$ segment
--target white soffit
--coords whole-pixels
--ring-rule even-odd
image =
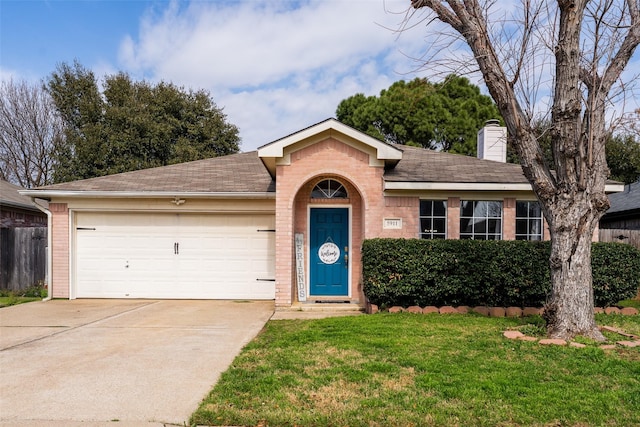
[[[275,199],[275,192],[218,192],[214,193],[210,192],[169,192],[149,191],[145,192],[127,191],[80,191],[58,190],[24,190],[19,193],[26,196],[45,199],[54,197],[75,198],[174,198],[174,197],[210,199]]]
[[[521,183],[467,183],[445,182],[385,182],[384,186],[385,190],[441,190],[462,191],[466,190],[483,191],[531,191],[531,187],[529,184]]]
[[[467,190],[478,191],[532,191],[531,185],[527,183],[467,183],[445,182],[387,182],[384,183],[384,190],[438,190],[463,191]],[[619,192],[624,190],[624,184],[605,184],[605,192],[610,193]]]

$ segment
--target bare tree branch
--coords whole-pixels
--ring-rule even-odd
[[[23,81],[16,83],[12,81],[0,83],[0,178],[28,188],[44,185],[52,182],[54,163],[52,153],[61,142],[63,137],[62,123],[48,95],[41,87],[36,85],[32,86]]]
[[[515,8],[515,1],[500,3],[500,7],[512,9],[496,18],[498,3],[473,0],[411,0],[413,8],[428,8],[443,22],[450,26],[453,39],[462,36],[473,54],[488,90],[499,108],[509,132],[509,141],[516,150],[524,172],[540,202],[550,229],[552,244],[550,263],[553,291],[547,309],[550,335],[567,339],[580,333],[600,340],[604,338],[595,325],[593,314],[593,294],[591,286],[590,253],[591,239],[601,217],[608,207],[605,185],[608,172],[605,154],[605,143],[609,134],[606,126],[607,108],[613,97],[623,96],[633,81],[624,82],[621,78],[640,42],[640,0],[521,0],[520,8]],[[537,114],[548,118],[553,157],[553,173],[545,160],[532,123]],[[537,103],[546,97],[544,105]]]

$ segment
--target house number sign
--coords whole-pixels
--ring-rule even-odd
[[[340,249],[335,243],[331,242],[326,242],[322,245],[321,245],[318,251],[318,256],[321,262],[325,264],[333,264],[337,262],[340,256]]]

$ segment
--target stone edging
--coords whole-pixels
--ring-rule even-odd
[[[503,333],[503,335],[506,339],[536,342],[541,345],[552,345],[567,346],[578,348],[583,348],[587,345],[576,342],[567,342],[566,340],[558,339],[540,339],[526,335],[519,331],[515,330],[508,330]],[[604,344],[599,346],[599,348],[605,350],[618,348],[618,346],[631,348],[634,347],[640,347],[640,337],[626,333],[620,329],[608,326],[604,326],[599,329],[616,333],[629,339],[627,340],[616,341],[615,344]]]
[[[442,314],[464,314],[472,312],[491,317],[520,317],[534,315],[542,315],[544,308],[527,307],[523,308],[517,307],[492,307],[480,306],[472,308],[465,306],[454,307],[452,306],[444,306],[439,308],[434,306],[428,306],[423,308],[418,306],[413,306],[406,308],[398,306],[394,306],[386,310],[391,313],[407,312],[421,314],[437,313]],[[603,308],[597,307],[594,309],[595,313],[615,314],[626,315],[638,315],[640,311],[631,307],[624,308],[612,307]],[[373,314],[380,311],[378,306],[373,304],[367,303],[366,310],[367,314]]]

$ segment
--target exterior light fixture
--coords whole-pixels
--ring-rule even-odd
[[[182,199],[177,196],[172,200],[171,199],[171,203],[176,204],[174,205],[179,206],[185,203],[186,201],[187,200]]]

